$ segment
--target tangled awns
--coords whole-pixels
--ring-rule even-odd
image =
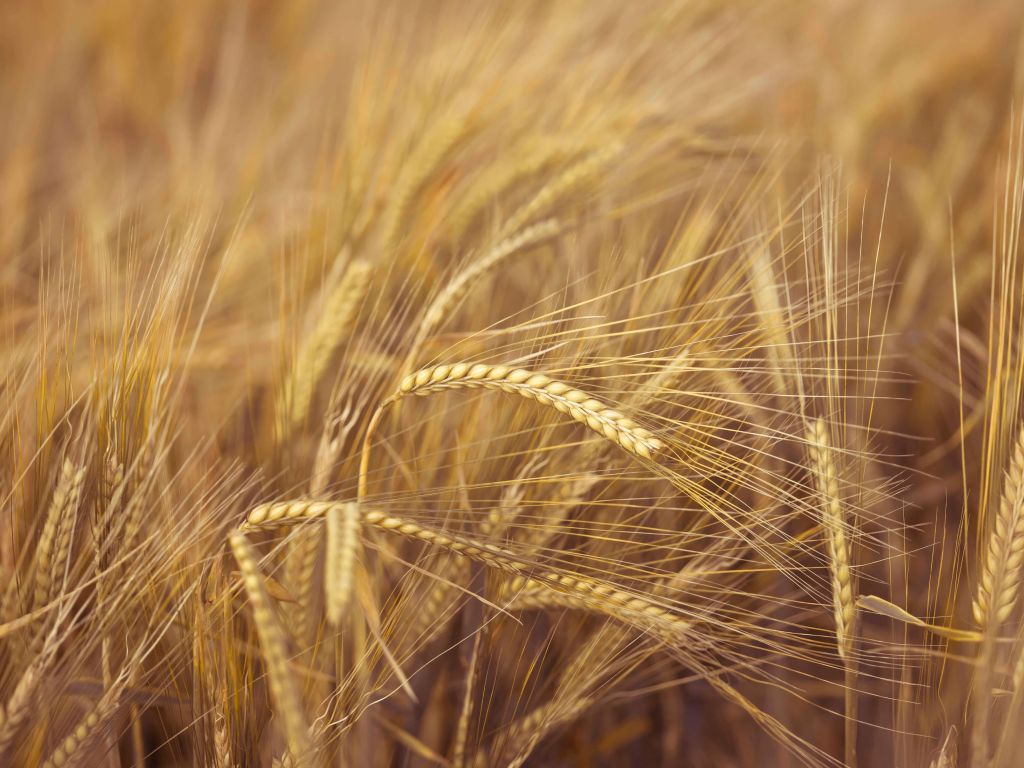
[[[0,767],[420,768],[698,766],[1013,768],[1024,764],[1024,105],[1024,5],[1016,0],[715,0],[459,2],[440,0],[6,0],[0,17]]]

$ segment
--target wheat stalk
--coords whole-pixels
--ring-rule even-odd
[[[349,502],[343,505],[335,505],[326,512],[327,545],[327,556],[325,570],[325,589],[328,621],[336,628],[340,625],[350,598],[357,551],[359,544],[359,532],[360,518],[358,506],[355,502]]]
[[[1022,566],[1024,562],[1024,428],[1017,437],[1002,489],[1000,503],[990,535],[975,597],[972,606],[973,618],[979,626],[985,627],[991,618],[997,627],[1008,618],[1014,607],[1019,590]]]
[[[482,629],[476,633],[470,658],[468,671],[465,679],[461,711],[456,725],[454,743],[452,749],[451,768],[463,768],[466,764],[466,746],[468,738],[470,722],[473,716],[476,679],[478,671],[480,646],[483,634]]]
[[[270,687],[278,712],[282,718],[289,752],[293,760],[301,764],[307,757],[311,749],[310,733],[300,693],[289,668],[287,644],[284,633],[275,614],[255,556],[244,534],[237,531],[230,533],[229,542],[240,571],[267,667]]]

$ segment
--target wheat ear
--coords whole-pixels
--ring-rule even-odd
[[[849,548],[845,533],[845,523],[839,493],[838,479],[831,451],[827,425],[823,419],[817,419],[808,435],[808,449],[822,507],[823,526],[826,534],[832,580],[835,623],[839,656],[846,660],[851,649],[852,641],[851,633],[855,612]]]
[[[1000,503],[990,535],[976,595],[972,605],[973,616],[978,625],[984,627],[992,618],[997,626],[1005,621],[1013,610],[1019,589],[1024,558],[1024,429],[1021,429],[1017,437],[1003,486]]]
[[[53,657],[52,653],[45,651],[36,657],[21,675],[14,689],[3,706],[0,706],[0,761],[4,764],[14,764],[14,754],[17,748],[15,741],[26,722],[34,716],[35,712],[33,705],[40,684],[44,682],[48,666]]]
[[[855,647],[854,624],[856,616],[850,550],[845,531],[845,521],[840,497],[839,482],[832,451],[826,422],[819,418],[814,423],[808,435],[808,447],[813,471],[821,500],[823,524],[826,535],[832,584],[833,603],[838,654],[843,664],[845,680],[844,694],[845,708],[845,760],[847,768],[855,768],[856,762],[857,721],[856,716],[856,685],[857,669],[853,654]]]
[[[248,600],[252,608],[254,622],[267,666],[270,689],[283,722],[288,749],[294,761],[300,765],[310,753],[311,746],[310,733],[300,693],[289,668],[287,646],[285,636],[272,607],[256,558],[244,534],[234,530],[229,537],[230,546],[241,573]]]
[[[534,573],[513,553],[493,544],[452,533],[446,533],[427,528],[415,522],[393,516],[378,510],[369,510],[359,505],[362,524],[397,533],[409,539],[421,542],[523,578],[523,582],[515,582],[513,586],[527,590],[544,589],[567,595],[592,609],[621,620],[632,621],[641,618],[661,634],[678,638],[690,628],[690,624],[648,598],[621,590],[608,584],[566,571],[541,571]],[[249,512],[241,529],[250,530],[300,523],[312,519],[321,519],[339,502],[297,500],[259,505]]]
[[[585,392],[543,374],[503,365],[457,363],[426,368],[411,374],[402,381],[398,391],[382,404],[374,414],[364,436],[360,470],[358,499],[362,500],[365,496],[369,459],[369,447],[384,408],[408,395],[425,396],[446,390],[476,388],[492,389],[523,396],[568,415],[632,454],[649,460],[664,447],[664,443],[623,414]]]
[[[336,350],[350,332],[358,310],[366,295],[367,288],[372,276],[372,267],[369,262],[357,259],[350,263],[338,284],[329,292],[317,323],[308,339],[301,345],[290,376],[286,382],[278,404],[282,441],[306,416],[316,387]]]
[[[63,571],[70,545],[70,538],[73,525],[73,517],[78,507],[85,469],[76,467],[71,461],[65,459],[47,514],[37,547],[35,559],[35,580],[33,608],[38,608],[48,603],[55,594],[55,586]]]
[[[429,179],[439,165],[473,126],[472,115],[468,110],[433,123],[404,164],[396,184],[391,204],[384,217],[382,240],[385,247],[392,247],[398,243],[400,229],[406,218],[414,196]]]
[[[506,235],[519,230],[533,219],[588,182],[622,151],[623,143],[616,141],[591,154],[568,168],[541,188],[533,197],[511,215],[502,226],[501,234]]]
[[[473,260],[449,282],[431,303],[424,315],[407,358],[407,367],[413,364],[425,340],[441,326],[475,282],[510,256],[539,245],[557,236],[562,229],[557,219],[547,219],[506,237],[479,258]]]
[[[337,628],[341,623],[352,592],[353,575],[359,543],[360,516],[358,506],[354,501],[341,505],[336,505],[326,512],[327,554],[325,572],[325,590],[328,621]]]
[[[446,219],[452,242],[460,242],[470,227],[483,211],[506,193],[520,183],[555,163],[568,161],[583,151],[578,145],[570,145],[562,141],[540,140],[526,142],[509,159],[501,158],[497,165],[488,166],[484,173],[475,178],[465,194]]]
[[[403,650],[407,650],[415,645],[427,646],[441,635],[452,619],[457,614],[459,605],[456,601],[462,593],[460,586],[466,584],[470,577],[469,561],[465,558],[446,556],[438,561],[434,573],[439,577],[426,584],[425,594],[415,596],[410,608],[409,629],[405,632]]]
[[[567,700],[554,700],[538,706],[505,728],[500,741],[492,746],[489,762],[484,752],[477,753],[473,762],[474,768],[500,764],[502,755],[511,753],[515,757],[507,763],[508,767],[523,765],[541,741],[555,729],[574,720],[593,703],[591,699],[584,697]]]
[[[70,768],[82,762],[88,757],[86,748],[92,741],[100,736],[100,726],[107,722],[117,710],[128,676],[126,667],[118,678],[112,682],[98,701],[42,764],[42,768]]]

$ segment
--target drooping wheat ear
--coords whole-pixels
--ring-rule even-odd
[[[675,615],[650,598],[621,590],[599,582],[572,574],[547,573],[544,581],[522,576],[516,577],[503,587],[502,595],[511,601],[504,607],[511,611],[559,608],[572,608],[599,613],[631,626],[639,626],[661,639],[676,643],[691,629],[691,623]]]
[[[833,588],[833,599],[838,651],[841,658],[846,661],[851,650],[853,639],[851,633],[855,615],[855,605],[850,560],[850,551],[845,532],[845,522],[839,492],[839,484],[830,444],[827,423],[819,418],[814,423],[807,436],[809,456],[821,500],[823,525],[826,534]]]
[[[598,150],[571,166],[540,189],[533,197],[517,210],[506,220],[501,229],[501,235],[506,236],[519,230],[537,216],[542,215],[563,198],[568,196],[591,180],[622,151],[624,145],[618,140]]]
[[[372,276],[372,266],[369,262],[357,259],[350,263],[341,279],[328,295],[318,320],[311,334],[301,345],[290,375],[286,381],[277,406],[282,442],[305,419],[317,384],[342,341],[350,334],[356,314],[366,295],[367,288]]]
[[[440,365],[423,369],[406,377],[395,394],[384,403],[378,411],[408,395],[425,396],[452,389],[485,388],[520,395],[568,415],[634,455],[650,460],[665,444],[623,414],[585,392],[543,374],[503,365],[458,363],[453,365]],[[374,427],[379,418],[374,418],[368,428],[364,438],[360,472],[360,498],[364,496],[369,456],[368,450]]]
[[[620,620],[636,623],[639,618],[653,630],[677,638],[690,628],[690,624],[649,598],[621,590],[611,585],[572,572],[539,570],[535,573],[512,552],[487,542],[456,534],[434,530],[409,520],[393,516],[378,510],[369,510],[360,504],[359,509],[362,524],[397,533],[407,538],[450,552],[522,578],[512,584],[512,588],[528,591],[544,589],[566,595],[591,609]],[[261,504],[250,511],[242,527],[244,531],[301,523],[311,519],[323,519],[332,507],[339,506],[341,502],[302,500]]]
[[[1008,618],[1015,606],[1020,584],[1022,567],[1024,563],[1024,427],[1017,437],[1007,471],[993,528],[989,535],[988,545],[980,575],[977,592],[972,605],[973,616],[978,625],[984,627],[991,619],[997,627]]]
[[[473,124],[471,111],[465,111],[433,123],[404,164],[396,184],[389,209],[385,212],[382,227],[382,242],[385,247],[394,247],[400,238],[400,230],[406,219],[414,196],[429,179],[438,166],[472,128]]]
[[[664,447],[664,443],[621,413],[585,392],[553,379],[545,374],[499,365],[459,363],[454,365],[440,365],[421,370],[406,377],[400,385],[400,391],[392,398],[396,400],[407,395],[426,396],[440,391],[469,388],[487,388],[517,394],[564,413],[633,454],[649,460]]]
[[[325,571],[325,589],[328,621],[335,627],[340,626],[352,591],[353,575],[359,543],[360,518],[358,505],[354,501],[330,508],[326,513],[327,543],[327,555]]]
[[[473,260],[453,278],[431,303],[424,315],[408,354],[406,369],[413,364],[424,343],[443,323],[450,315],[474,283],[509,257],[537,246],[557,236],[562,228],[557,219],[547,219],[517,232],[502,240],[482,256]]]
[[[308,759],[311,747],[310,733],[300,692],[289,667],[286,639],[270,601],[257,560],[244,534],[234,530],[229,537],[230,546],[241,573],[248,600],[252,608],[254,622],[267,668],[270,689],[277,707],[277,711],[283,722],[288,749],[295,764],[301,764]]]
[[[73,517],[77,511],[85,472],[85,468],[78,468],[69,460],[65,460],[55,488],[36,550],[35,563],[35,581],[33,609],[47,604],[55,596],[56,586],[64,570],[70,546],[70,540],[74,522]]]

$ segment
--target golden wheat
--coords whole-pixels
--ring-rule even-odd
[[[986,627],[990,619],[997,626],[1005,622],[1013,610],[1019,590],[1022,566],[1024,566],[1024,429],[1021,429],[1014,443],[1012,454],[1006,473],[999,504],[981,568],[976,594],[972,603],[973,618],[979,626]]]
[[[240,570],[267,668],[270,687],[278,712],[283,720],[286,739],[291,758],[301,764],[307,759],[312,746],[302,698],[289,666],[289,656],[285,636],[267,593],[257,561],[244,534],[234,531],[229,538],[232,551]]]
[[[366,295],[367,288],[372,276],[372,265],[368,261],[356,259],[348,265],[339,283],[329,291],[311,334],[303,341],[277,404],[283,441],[306,418],[315,389],[334,354],[343,340],[352,332],[352,324]]]
[[[834,613],[838,651],[845,661],[850,654],[852,643],[851,631],[855,617],[855,605],[850,564],[850,554],[846,536],[846,524],[842,510],[838,479],[831,451],[827,423],[822,419],[816,419],[807,436],[808,449],[821,501],[822,517],[828,547],[830,570],[832,576]]]
[[[56,586],[62,577],[69,553],[71,536],[85,474],[85,468],[78,468],[69,460],[65,460],[47,514],[37,547],[34,564],[35,572],[35,583],[33,608],[40,608],[54,598]]]
[[[359,543],[360,514],[356,502],[349,502],[343,505],[332,506],[326,513],[326,547],[327,557],[324,571],[327,619],[335,627],[340,626],[352,591],[353,572],[355,567]]]

